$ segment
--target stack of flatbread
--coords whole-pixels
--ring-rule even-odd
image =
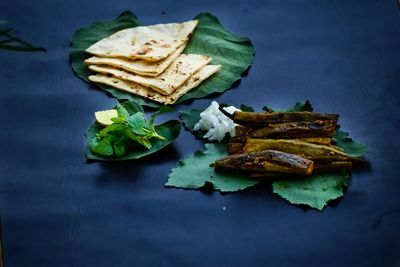
[[[94,56],[84,61],[92,71],[98,74],[89,76],[89,81],[108,85],[120,90],[144,97],[165,104],[173,104],[183,95],[219,70],[222,65],[208,65],[212,59],[206,55],[190,54],[181,54],[198,23],[197,19],[181,23],[160,24],[149,26],[142,26],[121,30],[93,44],[86,51]]]

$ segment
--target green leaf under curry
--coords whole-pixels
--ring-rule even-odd
[[[316,209],[321,210],[326,206],[328,202],[343,196],[343,191],[350,183],[350,174],[346,172],[341,171],[337,172],[321,174],[316,174],[304,179],[285,179],[283,177],[272,182],[273,192],[285,199],[292,204],[303,204]],[[359,157],[368,152],[368,148],[364,145],[356,142],[349,138],[349,134],[338,129],[334,138],[336,142],[335,145],[343,149],[348,154],[355,157]],[[298,102],[291,108],[284,110],[271,109],[270,107],[265,106],[263,109],[267,111],[293,112],[298,111],[313,111],[313,107],[309,101],[304,102]]]
[[[171,170],[166,186],[187,189],[198,189],[203,187],[208,183],[212,184],[215,190],[222,192],[232,192],[241,190],[255,185],[259,183],[259,180],[253,180],[243,175],[219,172],[215,172],[209,165],[216,160],[227,156],[226,144],[207,143],[209,144],[205,144],[205,150],[200,150],[182,160],[179,161],[177,167]]]
[[[344,195],[343,190],[350,184],[350,174],[343,172],[334,172],[336,173],[315,174],[305,179],[284,179],[284,177],[274,181],[272,184],[273,192],[285,199],[292,204],[303,204],[321,211],[327,204],[330,201],[339,198]]]
[[[359,143],[355,141],[351,138],[349,137],[349,133],[342,131],[338,129],[334,138],[335,142],[335,145],[343,149],[345,153],[353,157],[360,157],[364,155],[370,151],[368,147],[366,145]]]
[[[208,13],[202,13],[195,17],[199,23],[191,39],[185,49],[183,53],[196,53],[206,55],[213,58],[211,64],[221,64],[222,68],[219,72],[215,74],[195,88],[188,92],[177,101],[178,103],[187,100],[201,98],[217,92],[221,93],[228,89],[237,81],[241,78],[241,74],[247,70],[252,63],[255,51],[249,39],[245,37],[240,37],[226,30],[219,22],[217,18]],[[103,38],[108,36],[117,31],[124,29],[143,25],[132,12],[126,11],[112,21],[95,22],[91,26],[77,30],[72,38],[70,51],[71,59],[71,66],[78,77],[88,82],[88,75],[94,74],[85,65],[82,61],[90,56],[85,51],[89,46]],[[106,85],[97,85],[102,89],[108,92],[116,98],[120,100],[134,100],[143,105],[154,107],[162,105],[156,102],[118,90]]]
[[[305,179],[284,179],[284,176],[272,182],[273,192],[277,194],[288,201],[293,204],[303,204],[316,209],[321,210],[326,206],[329,201],[342,197],[344,188],[348,186],[350,182],[350,175],[345,172],[334,172],[336,173],[315,174]],[[354,157],[359,157],[368,152],[368,148],[364,145],[356,142],[350,138],[348,133],[338,130],[335,137],[336,145],[345,150],[345,152]],[[196,134],[194,130],[194,126],[200,118],[201,109],[192,109],[191,111],[181,111],[181,120],[186,128]],[[309,101],[304,102],[297,102],[292,108],[277,110],[264,105],[263,110],[268,111],[293,112],[296,111],[313,111],[313,107]],[[184,172],[178,172],[180,165],[172,171],[173,179],[170,183],[174,183],[175,187],[189,186],[190,185],[184,184],[187,177]],[[190,163],[194,165],[199,164],[196,160],[196,155],[190,157]],[[221,159],[226,156],[226,150],[219,155]],[[206,144],[206,148],[209,149],[216,144]],[[194,189],[195,182],[190,184]],[[213,173],[218,173],[211,170],[207,170]],[[225,175],[229,178],[229,173]],[[239,188],[244,190],[244,187]],[[253,186],[254,184],[248,185]]]
[[[122,146],[119,148],[124,151],[115,151],[116,154],[122,154],[124,155],[119,157],[111,156],[104,156],[93,153],[89,148],[94,146],[92,142],[96,142],[96,135],[105,128],[96,122],[95,122],[88,128],[86,135],[86,157],[89,159],[105,161],[116,161],[138,159],[156,152],[170,144],[179,136],[181,128],[181,123],[176,120],[170,120],[154,127],[157,132],[164,138],[164,140],[154,139],[151,142],[151,148],[148,149],[138,144],[133,143],[127,150]],[[121,104],[130,115],[136,114],[138,112],[143,112],[143,109],[140,105],[133,101],[127,101]],[[113,147],[106,141],[97,148],[102,150],[103,154],[114,154]],[[170,111],[169,108],[163,108],[157,113],[160,114]]]

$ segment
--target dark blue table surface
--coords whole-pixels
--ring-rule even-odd
[[[382,0],[278,1],[105,1],[1,0],[0,5],[0,18],[9,21],[22,37],[48,49],[48,53],[22,53],[0,50],[0,195],[5,267],[31,266],[300,266],[400,266],[400,179],[399,175],[400,79],[400,11],[395,2]],[[117,101],[75,77],[70,68],[68,51],[70,38],[76,29],[98,20],[111,20],[124,10],[132,10],[146,24],[187,20],[204,11],[214,13],[229,30],[251,38],[257,52],[253,65],[241,82],[223,95],[178,105],[177,110],[187,110],[193,107],[205,107],[213,99],[238,105],[244,103],[259,109],[265,104],[283,108],[299,100],[310,99],[317,111],[341,113],[341,126],[356,139],[368,145],[372,151],[367,157],[371,167],[353,172],[352,184],[343,198],[321,212],[292,206],[271,192],[270,184],[234,194],[207,194],[197,191],[163,188],[167,176],[179,159],[201,148],[203,144],[184,129],[173,146],[144,160],[119,163],[84,163],[84,133],[93,119],[93,112],[111,107]],[[176,112],[165,117],[178,117]]]

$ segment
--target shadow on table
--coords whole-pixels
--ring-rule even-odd
[[[101,168],[102,172],[96,179],[99,184],[104,184],[112,182],[125,183],[134,183],[138,179],[145,176],[148,176],[149,170],[153,169],[157,166],[163,166],[170,162],[176,162],[179,157],[177,150],[173,144],[164,148],[156,153],[152,154],[140,159],[134,160],[101,162],[95,161],[88,162],[87,164],[99,164]],[[167,176],[169,172],[165,172],[165,176]],[[166,168],[161,168],[163,172]],[[161,171],[158,168],[157,171]]]

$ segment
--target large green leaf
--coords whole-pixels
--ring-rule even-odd
[[[242,73],[249,68],[252,62],[254,54],[254,48],[248,38],[237,36],[229,32],[219,23],[218,19],[210,14],[206,13],[197,16],[199,23],[191,39],[184,52],[187,53],[198,53],[210,56],[213,58],[212,64],[222,64],[223,66],[220,71],[180,98],[178,102],[190,99],[201,98],[216,92],[222,92],[230,88],[235,81],[239,80]],[[78,77],[88,82],[88,76],[93,73],[87,68],[83,62],[88,56],[85,51],[90,45],[107,36],[119,30],[138,26],[142,24],[136,16],[129,11],[125,11],[114,20],[112,21],[95,22],[91,26],[77,30],[72,38],[70,51],[71,59],[71,66]],[[154,107],[161,105],[153,101],[117,90],[105,85],[97,85],[102,89],[108,92],[116,98],[120,100],[134,100],[143,105]]]
[[[70,54],[71,58],[71,65],[76,75],[85,81],[89,82],[88,78],[93,72],[89,70],[83,62],[89,55],[85,51],[87,48],[96,42],[112,34],[113,33],[126,28],[139,26],[142,25],[141,23],[135,15],[128,11],[125,11],[118,16],[115,20],[111,21],[94,22],[93,24],[88,27],[79,29],[75,32],[71,42]]]
[[[89,143],[95,141],[96,134],[101,131],[104,127],[95,122],[91,125],[87,131],[86,136],[86,157],[90,159],[106,161],[117,161],[134,159],[138,159],[156,152],[170,144],[179,136],[181,128],[181,123],[176,120],[170,120],[162,124],[155,126],[155,128],[159,134],[165,138],[165,140],[154,139],[152,142],[152,147],[148,149],[142,146],[134,145],[121,157],[116,158],[97,155],[91,152]],[[133,101],[127,101],[121,104],[128,112],[131,116],[137,112],[143,112],[143,109],[140,105]]]
[[[188,53],[194,53],[207,55],[212,57],[212,64],[218,64],[222,65],[222,69],[210,78],[203,82],[198,86],[181,97],[177,103],[190,99],[195,99],[204,97],[216,92],[220,93],[225,91],[230,88],[233,84],[240,79],[242,73],[248,69],[252,63],[255,52],[251,42],[248,38],[238,36],[226,30],[220,23],[216,17],[208,13],[202,13],[195,17],[199,23],[189,43],[183,52]]]
[[[93,74],[83,62],[89,55],[84,51],[94,43],[110,35],[115,32],[123,29],[142,25],[138,18],[132,13],[128,11],[125,11],[118,16],[115,20],[111,21],[94,22],[93,24],[88,27],[79,29],[75,32],[71,42],[70,54],[71,60],[71,65],[76,75],[85,81],[89,83],[88,76]],[[97,84],[98,87],[110,93],[111,95],[120,100],[133,100],[139,103],[139,104],[153,107],[157,107],[161,106],[157,103],[135,95],[129,94],[106,85]]]
[[[193,131],[194,129],[195,124],[200,120],[200,113],[204,110],[197,109],[193,109],[189,111],[181,111],[180,113],[180,117],[184,125],[188,130]]]
[[[310,177],[303,179],[283,179],[275,180],[272,184],[273,188],[273,192],[281,196],[292,204],[303,204],[315,209],[322,210],[330,200],[336,199],[342,196],[344,187],[349,186],[350,176],[347,172],[334,172],[336,173],[322,174],[315,174]],[[355,157],[359,157],[365,154],[369,150],[366,146],[356,142],[349,138],[348,133],[338,130],[335,136],[336,146],[343,148],[347,154]],[[267,106],[264,106],[263,110],[267,111],[284,112],[289,112],[314,111],[311,104],[308,100],[305,102],[298,102],[292,107],[288,109],[273,109]]]
[[[343,149],[345,152],[351,156],[356,157],[360,157],[369,152],[369,150],[367,146],[363,144],[359,143],[355,141],[351,138],[349,137],[349,133],[339,130],[337,130],[334,138],[335,140],[335,145]]]
[[[260,182],[257,180],[250,179],[243,175],[215,172],[213,168],[209,165],[216,160],[227,156],[226,148],[226,144],[221,144],[209,143],[205,145],[206,149],[197,151],[192,155],[189,156],[184,159],[179,161],[177,167],[171,170],[166,186],[189,189],[200,189],[208,183],[213,185],[214,189],[223,192],[231,192],[241,190],[255,185]]]
[[[344,188],[348,186],[350,182],[350,175],[345,172],[337,172],[335,173],[319,174],[303,179],[284,179],[283,177],[273,182],[273,192],[277,194],[288,201],[292,204],[299,204],[308,205],[309,207],[321,210],[326,206],[329,201],[339,198],[343,195]]]
[[[197,109],[193,109],[189,111],[181,111],[180,114],[180,118],[183,123],[184,127],[200,138],[204,136],[204,132],[196,131],[194,129],[195,124],[200,120],[200,113],[204,110]]]
[[[348,186],[350,179],[350,175],[345,172],[336,172],[336,173],[312,175],[313,176],[303,179],[286,179],[282,177],[272,182],[273,192],[279,195],[293,204],[301,204],[321,210],[326,206],[329,201],[336,199],[342,196],[344,187]],[[368,148],[364,145],[356,142],[350,138],[348,133],[338,130],[335,137],[336,145],[344,149],[347,154],[358,158],[368,152]],[[199,121],[202,110],[196,109],[181,112],[181,120],[186,128],[198,135],[193,129],[195,124]],[[273,109],[268,106],[264,106],[263,110],[268,111],[292,112],[297,111],[313,111],[313,107],[309,101],[297,102],[293,107],[286,109]]]

